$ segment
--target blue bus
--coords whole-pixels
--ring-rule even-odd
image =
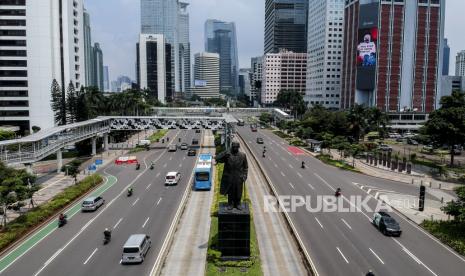
[[[199,157],[197,165],[194,172],[194,186],[195,190],[209,190],[211,189],[212,181],[212,172],[213,174],[212,165],[212,158],[213,158],[211,154],[200,154]]]

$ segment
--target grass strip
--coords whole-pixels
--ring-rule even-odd
[[[0,232],[0,251],[1,251],[19,239],[32,230],[40,224],[56,214],[56,213],[93,188],[100,184],[103,180],[102,176],[96,174],[87,177],[75,185],[67,188],[62,192],[56,196],[50,201],[33,209],[17,218],[6,225]]]
[[[465,255],[465,222],[447,221],[434,221],[426,220],[420,225],[425,229],[442,242],[452,248],[461,255]]]
[[[315,157],[317,158],[326,164],[345,170],[359,173],[361,172],[357,169],[347,164],[345,161],[337,160],[332,159],[329,155],[323,154],[321,154]]]

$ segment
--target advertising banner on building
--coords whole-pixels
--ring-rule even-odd
[[[357,89],[362,90],[372,90],[375,88],[376,70],[378,51],[378,23],[379,3],[376,1],[361,1],[360,5],[359,22],[357,53]]]

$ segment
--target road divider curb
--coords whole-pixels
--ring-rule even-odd
[[[319,274],[304,244],[293,223],[288,213],[285,211],[280,213],[284,214],[283,215],[291,234],[295,241],[298,249],[302,256],[303,262],[310,275],[319,276]],[[248,152],[253,158],[258,167],[273,195],[277,198],[279,198],[279,195],[271,180],[265,172],[258,159],[249,146],[241,136],[238,132],[237,136],[242,144],[244,144]],[[278,205],[283,206],[282,202],[278,199]],[[286,208],[282,207],[283,210],[286,210]]]

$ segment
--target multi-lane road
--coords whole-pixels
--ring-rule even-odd
[[[290,217],[310,256],[317,270],[320,275],[364,275],[370,268],[378,275],[463,275],[465,268],[465,259],[448,248],[414,224],[395,212],[390,214],[400,223],[403,233],[400,238],[387,237],[382,235],[371,223],[373,212],[364,208],[351,212],[310,212],[304,207],[299,207],[293,212],[289,212]],[[315,201],[317,196],[333,196],[336,188],[341,187],[343,196],[342,200],[345,207],[351,207],[348,201],[352,195],[366,197],[368,193],[359,186],[370,186],[383,190],[394,191],[405,194],[414,195],[418,194],[417,188],[404,184],[340,170],[324,164],[297,148],[289,147],[287,142],[266,130],[251,132],[250,127],[236,127],[237,132],[250,147],[279,194],[283,196],[289,195],[308,196]],[[368,201],[368,205],[373,211],[380,201],[372,197]],[[263,137],[264,145],[256,143],[256,137]],[[300,168],[302,160],[307,164],[305,169]],[[265,157],[261,156],[265,145],[267,150]],[[315,207],[313,201],[311,206]]]
[[[134,165],[116,165],[112,164],[103,169],[100,173],[106,176],[106,183],[93,193],[102,195],[106,202],[100,209],[92,213],[81,213],[78,206],[71,207],[67,213],[70,218],[68,224],[57,230],[55,221],[34,236],[21,247],[21,245],[0,259],[0,274],[12,276],[39,275],[149,275],[155,262],[186,189],[190,188],[192,171],[197,158],[188,156],[186,151],[169,152],[158,147],[156,149],[136,154],[141,165],[140,170],[136,170]],[[149,251],[144,263],[139,265],[121,265],[122,246],[130,235],[141,233],[149,235],[152,241],[152,247]],[[184,142],[191,143],[192,138],[201,139],[201,134],[197,134],[193,131],[179,130],[173,130],[168,133],[170,143],[179,143],[179,138]],[[168,171],[180,171],[182,179],[177,186],[164,187],[164,179]],[[108,244],[103,246],[103,231],[106,227],[112,229],[112,241]],[[131,197],[127,197],[126,192],[129,186],[134,187],[134,193]],[[149,168],[151,160],[155,162],[155,167],[153,171]]]

